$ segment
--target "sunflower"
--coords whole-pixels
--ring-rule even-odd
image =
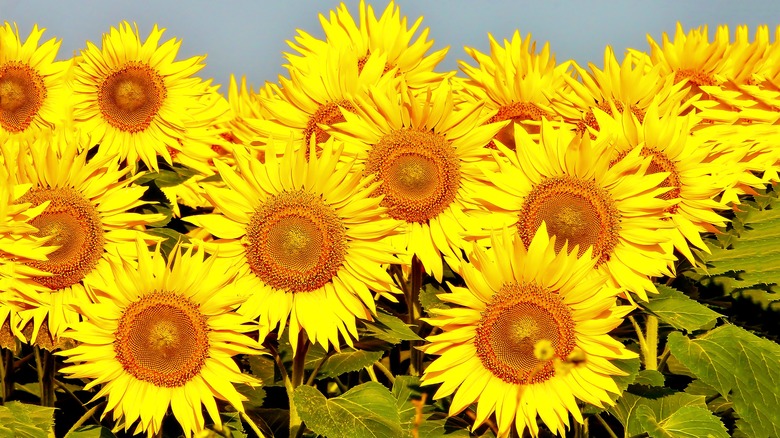
[[[127,178],[129,168],[120,170],[117,161],[106,158],[87,159],[88,150],[79,150],[84,141],[76,134],[61,132],[57,135],[41,136],[32,144],[13,149],[9,144],[3,145],[3,153],[15,184],[24,184],[28,188],[15,202],[36,215],[29,223],[37,229],[34,236],[48,239],[47,244],[58,247],[44,259],[27,260],[24,265],[46,273],[23,280],[25,287],[19,291],[19,302],[27,309],[20,312],[23,326],[33,319],[34,325],[32,339],[36,338],[42,323],[46,323],[55,341],[66,325],[79,319],[79,314],[69,308],[69,303],[83,299],[86,293],[83,283],[88,281],[98,267],[114,257],[133,258],[135,239],[144,234],[134,228],[165,219],[163,215],[132,213],[127,211],[147,203],[140,199],[147,188],[130,184],[133,178]]]
[[[659,186],[672,188],[660,197],[664,199],[680,199],[675,204],[666,208],[675,227],[669,230],[674,246],[692,263],[696,263],[688,244],[706,252],[710,252],[699,233],[717,231],[716,227],[725,227],[727,220],[715,211],[728,209],[727,205],[713,199],[739,179],[735,171],[729,179],[721,163],[711,161],[713,146],[704,142],[700,136],[691,136],[692,129],[701,119],[694,114],[679,116],[672,114],[660,116],[658,106],[655,102],[647,108],[646,116],[640,121],[631,114],[613,116],[597,110],[595,116],[600,126],[610,125],[604,130],[614,137],[610,160],[617,161],[638,147],[642,147],[640,155],[652,158],[647,174],[663,172],[668,175]]]
[[[427,39],[430,31],[426,27],[413,42],[414,37],[422,22],[422,17],[418,18],[411,27],[407,27],[407,18],[401,16],[400,8],[391,1],[378,20],[372,7],[361,0],[359,6],[359,24],[355,22],[343,2],[335,12],[331,11],[327,19],[322,13],[319,17],[325,34],[325,41],[318,39],[299,29],[294,43],[290,42],[290,46],[303,56],[287,54],[288,61],[297,68],[305,68],[312,62],[310,58],[317,58],[328,53],[346,48],[353,53],[358,69],[363,69],[371,54],[382,54],[386,56],[383,68],[385,72],[395,69],[398,76],[403,76],[411,88],[420,88],[440,81],[446,77],[452,77],[453,73],[442,74],[432,71],[445,58],[448,47],[425,56],[435,42]]]
[[[715,142],[717,151],[728,156],[722,161],[729,166],[744,166],[746,170],[741,176],[739,185],[728,199],[735,203],[739,203],[736,195],[746,193],[753,194],[753,188],[761,188],[771,181],[777,181],[780,168],[780,151],[777,147],[777,127],[780,123],[780,116],[777,109],[780,104],[780,44],[777,39],[770,45],[768,26],[758,26],[754,42],[749,42],[746,27],[738,27],[734,45],[737,59],[735,63],[747,64],[739,81],[730,81],[727,86],[707,88],[707,92],[713,96],[712,100],[700,102],[697,106],[703,119],[712,122],[698,127],[695,134]],[[763,179],[755,177],[763,173]],[[775,34],[780,35],[780,26]]]
[[[578,258],[575,251],[558,251],[555,237],[549,237],[543,222],[529,245],[510,230],[492,237],[489,251],[476,245],[462,271],[466,287],[451,287],[452,293],[438,295],[442,301],[453,304],[452,308],[432,310],[435,317],[425,320],[443,333],[427,337],[428,344],[422,347],[427,354],[441,355],[428,365],[422,378],[423,385],[441,384],[433,398],[438,399],[454,393],[449,413],[454,415],[477,402],[475,428],[495,412],[500,437],[509,436],[513,422],[520,437],[527,427],[533,436],[538,436],[537,414],[553,433],[563,435],[569,424],[569,412],[580,424],[584,421],[575,398],[599,407],[614,403],[608,394],[620,392],[612,377],[626,375],[610,360],[634,358],[636,354],[608,335],[634,307],[616,305],[616,290],[606,285],[606,277],[593,270],[598,259],[591,257],[592,246]]]
[[[551,106],[551,99],[555,98],[556,90],[561,91],[566,85],[565,80],[569,63],[557,64],[547,41],[537,54],[536,43],[529,34],[524,38],[516,30],[511,40],[504,40],[503,47],[489,33],[490,47],[490,55],[484,54],[471,47],[465,47],[466,52],[477,62],[476,68],[460,60],[460,68],[469,78],[466,82],[466,91],[471,93],[476,100],[484,102],[486,111],[491,111],[495,113],[488,122],[495,122],[509,120],[513,121],[497,134],[496,139],[510,149],[514,149],[514,132],[513,123],[520,123],[527,131],[538,133],[538,122],[543,119],[553,119],[556,115]],[[491,140],[490,147],[495,148]]]
[[[692,97],[700,93],[707,95],[701,87],[719,85],[726,81],[724,75],[728,68],[729,61],[726,57],[730,45],[728,26],[718,26],[713,41],[709,41],[708,26],[704,26],[685,32],[682,26],[678,21],[674,35],[672,39],[664,32],[660,46],[649,34],[647,38],[651,51],[650,56],[652,65],[660,66],[659,73],[664,77],[673,77],[675,83],[683,82],[690,87],[687,97]],[[630,53],[639,58],[648,56],[640,51],[630,50]]]
[[[333,140],[323,144],[320,158],[312,153],[308,161],[303,146],[296,151],[291,141],[282,158],[277,159],[272,142],[264,164],[245,153],[237,155],[238,171],[219,161],[214,162],[228,188],[206,187],[206,194],[221,213],[187,217],[187,221],[204,228],[221,239],[217,254],[240,266],[237,282],[239,289],[252,292],[239,311],[253,318],[259,317],[262,330],[283,329],[289,318],[290,339],[297,339],[302,330],[314,342],[319,342],[326,350],[330,344],[339,349],[339,333],[349,345],[357,334],[355,318],[370,319],[375,312],[374,292],[386,296],[398,292],[382,264],[398,263],[384,237],[394,233],[400,222],[384,217],[385,209],[379,206],[381,199],[371,196],[379,184],[350,171],[351,165],[339,165],[340,150],[333,151]]]
[[[66,86],[63,79],[69,63],[65,61],[54,62],[61,42],[51,39],[39,45],[40,41],[45,29],[39,29],[36,24],[23,44],[17,27],[6,22],[0,30],[0,143],[16,138],[31,140],[33,133],[41,129],[51,129],[60,124],[67,115],[64,109],[68,107]]]
[[[361,69],[357,66],[357,55],[348,50],[329,50],[317,58],[311,58],[309,65],[303,67],[289,66],[290,80],[280,76],[280,86],[271,88],[272,94],[261,97],[261,104],[270,116],[267,120],[248,121],[265,138],[271,137],[284,140],[291,138],[298,144],[308,144],[313,136],[319,144],[328,139],[329,135],[323,130],[323,126],[328,126],[344,120],[341,110],[355,111],[354,101],[356,97],[367,93],[369,86],[395,87],[393,74],[384,74],[385,55],[370,54]]]
[[[206,258],[203,250],[174,251],[167,263],[158,249],[150,251],[140,239],[136,245],[138,265],[118,261],[101,269],[101,281],[94,284],[95,303],[82,299],[76,305],[85,318],[63,334],[79,342],[77,347],[59,352],[71,365],[59,370],[70,377],[93,379],[84,389],[104,385],[93,399],[108,396],[104,415],[113,410],[113,417],[126,431],[138,420],[135,433],[147,432],[151,436],[158,434],[169,406],[187,437],[204,429],[203,405],[219,430],[221,421],[215,399],[225,400],[237,410],[243,412],[242,397],[235,388],[234,383],[261,384],[255,378],[242,373],[232,358],[235,354],[258,354],[259,344],[244,334],[258,328],[233,310],[240,300],[239,294],[229,292],[235,270],[230,270],[215,257]]]
[[[174,61],[181,42],[173,39],[157,46],[164,31],[155,26],[145,42],[141,43],[137,27],[134,31],[128,22],[124,22],[103,36],[102,49],[89,42],[82,52],[82,60],[75,67],[73,84],[74,100],[74,120],[77,128],[91,133],[93,142],[104,145],[100,152],[109,155],[117,155],[134,167],[140,157],[149,168],[157,169],[157,153],[171,164],[171,150],[180,151],[187,148],[210,149],[209,131],[212,121],[221,118],[226,107],[210,105],[214,100],[202,97],[212,89],[209,85],[191,76],[204,67],[201,56],[181,61]]]
[[[626,109],[635,115],[641,122],[650,104],[655,100],[659,102],[660,112],[665,113],[674,110],[678,112],[684,111],[690,106],[690,102],[684,100],[688,91],[683,81],[675,83],[673,77],[660,75],[661,65],[651,66],[649,57],[638,54],[625,57],[622,63],[618,63],[612,48],[608,46],[605,50],[603,71],[589,62],[590,73],[574,62],[572,64],[580,80],[568,75],[564,77],[569,87],[569,90],[560,90],[557,99],[553,100],[552,106],[566,121],[577,125],[577,132],[585,132],[589,127],[596,132],[600,129],[593,112],[594,107],[611,114],[613,105],[620,114]]]
[[[484,169],[495,166],[485,146],[507,122],[486,124],[492,113],[482,111],[482,104],[474,103],[454,107],[454,94],[448,82],[444,81],[437,87],[418,94],[409,89],[403,90],[372,88],[369,98],[358,99],[355,114],[344,112],[345,122],[334,125],[326,131],[345,143],[344,155],[357,159],[357,169],[367,175],[375,175],[381,183],[376,194],[383,197],[381,205],[387,207],[389,216],[407,223],[406,232],[393,239],[395,247],[407,257],[406,264],[410,264],[413,255],[417,256],[427,271],[441,282],[443,272],[442,255],[455,270],[464,244],[464,236],[474,229],[479,229],[478,222],[489,227],[496,223],[493,216],[472,198],[482,190]]]
[[[602,129],[601,134],[594,140],[543,121],[539,141],[534,141],[521,127],[516,127],[515,133],[519,146],[515,153],[503,148],[510,161],[500,163],[500,172],[488,175],[495,185],[496,191],[483,190],[484,201],[501,209],[502,214],[507,215],[507,223],[514,223],[522,241],[529,246],[541,223],[546,221],[550,234],[557,236],[557,250],[568,240],[569,247],[578,246],[580,256],[591,246],[597,269],[608,273],[612,286],[623,287],[647,301],[646,291],[657,292],[649,276],[673,275],[666,266],[674,260],[669,234],[657,231],[673,227],[668,211],[677,202],[660,197],[671,189],[659,186],[667,177],[666,173],[646,173],[651,165],[651,158],[640,156],[641,148],[637,147],[613,162],[611,158],[613,134]]]
[[[31,222],[45,210],[46,204],[33,207],[29,204],[16,204],[16,200],[29,190],[30,184],[15,185],[10,178],[6,165],[0,161],[0,347],[15,349],[16,339],[27,341],[18,326],[20,321],[16,306],[11,305],[18,290],[29,288],[24,282],[32,276],[46,275],[46,273],[23,264],[27,261],[44,261],[58,247],[46,244],[48,239],[36,236],[38,230]]]

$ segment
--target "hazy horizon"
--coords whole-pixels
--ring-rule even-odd
[[[220,92],[226,92],[230,74],[247,77],[247,82],[256,88],[268,81],[277,82],[278,75],[285,74],[283,52],[290,50],[285,41],[294,39],[298,28],[318,37],[324,35],[317,15],[337,8],[340,2],[333,0],[320,1],[298,0],[283,2],[238,1],[218,3],[204,1],[176,2],[172,1],[154,2],[148,0],[132,2],[86,0],[63,2],[0,0],[0,20],[17,23],[21,34],[25,39],[34,24],[47,28],[43,39],[63,39],[58,58],[66,59],[85,47],[87,40],[100,45],[102,34],[122,21],[137,22],[143,41],[155,23],[167,29],[162,40],[177,38],[183,40],[177,59],[207,53],[206,66],[198,75],[203,78],[212,78],[222,86]],[[524,35],[531,32],[539,47],[548,40],[558,62],[573,59],[585,67],[589,61],[601,67],[605,47],[610,44],[620,58],[628,47],[648,51],[647,33],[659,42],[663,32],[674,34],[676,22],[680,21],[686,30],[708,24],[712,35],[717,25],[728,24],[732,35],[737,24],[748,24],[752,38],[757,24],[768,24],[774,36],[774,29],[780,22],[780,2],[740,2],[699,0],[680,2],[669,0],[654,2],[615,1],[573,2],[560,1],[538,2],[496,1],[484,4],[465,0],[449,1],[424,1],[400,0],[395,2],[410,24],[423,15],[422,28],[430,28],[429,38],[436,40],[432,50],[450,47],[447,57],[438,67],[438,71],[457,70],[457,60],[468,58],[462,47],[470,46],[484,52],[489,51],[488,32],[498,39],[510,38],[517,28]],[[354,19],[358,20],[358,0],[346,2]],[[389,2],[369,2],[379,16]]]

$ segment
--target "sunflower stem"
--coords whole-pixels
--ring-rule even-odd
[[[103,402],[93,407],[85,412],[76,422],[64,436],[68,436],[85,423],[90,417],[94,419],[94,415],[97,411],[99,409],[107,402]],[[101,424],[98,421],[97,424]]]
[[[645,365],[647,370],[647,363],[648,357],[647,359],[648,350],[647,343],[645,337],[641,328],[633,316],[628,316],[628,318],[632,324],[636,332],[638,341],[640,345],[640,348]]]
[[[311,386],[313,385],[317,375],[324,364],[332,355],[334,351],[329,350],[317,364],[307,380],[306,383],[307,386]]]
[[[5,404],[8,400],[14,389],[14,360],[13,362],[14,355],[12,350],[3,348],[2,350],[2,358],[0,361],[0,378],[3,382],[0,386],[2,401],[0,401],[0,405]]]
[[[645,329],[645,338],[647,351],[645,355],[645,368],[649,370],[658,370],[658,332],[659,324],[657,316],[647,314]]]
[[[265,436],[254,422],[246,413],[242,411],[240,414],[243,419],[249,426],[258,437],[261,438],[265,437]]]
[[[595,417],[606,431],[609,434],[610,438],[618,438],[618,437],[605,420],[597,413]]]
[[[411,281],[407,304],[408,308],[408,323],[413,326],[414,332],[418,334],[420,329],[419,322],[422,312],[421,304],[419,298],[424,271],[423,263],[415,254],[412,259],[410,279]],[[419,341],[410,341],[410,374],[414,376],[419,376],[422,370],[423,356],[423,352],[416,348],[420,344]]]
[[[85,411],[91,410],[61,381],[55,379],[54,382],[56,386],[64,391],[80,404]],[[92,420],[97,424],[101,423],[93,415]]]
[[[41,406],[49,407],[53,407],[55,402],[54,368],[55,364],[53,354],[49,351],[36,346],[34,351],[36,356],[36,364],[41,395]]]
[[[383,365],[380,361],[374,362],[374,366],[380,370],[385,376],[389,381],[392,386],[395,382],[395,378],[388,368]]]
[[[294,401],[294,392],[297,387],[303,384],[305,371],[306,356],[310,343],[304,331],[300,331],[298,336],[296,353],[293,359],[292,374],[290,381],[290,385],[286,385],[288,395],[290,410],[290,437],[298,437],[302,436],[305,428],[303,427],[302,420],[299,416]]]

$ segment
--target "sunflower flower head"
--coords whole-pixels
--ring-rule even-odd
[[[495,112],[488,123],[512,120],[495,136],[503,145],[511,149],[515,147],[513,123],[520,123],[527,131],[538,133],[539,120],[557,118],[550,104],[555,97],[556,90],[561,90],[567,86],[565,80],[569,63],[557,64],[547,41],[537,53],[536,43],[529,33],[524,39],[519,31],[515,31],[511,40],[504,40],[503,46],[490,35],[490,54],[484,54],[471,47],[464,49],[477,62],[477,66],[472,66],[461,60],[460,68],[467,76],[466,89],[476,100],[485,102],[485,110]],[[490,146],[496,148],[491,141]]]
[[[629,110],[641,122],[648,108],[655,98],[662,113],[674,110],[680,112],[685,111],[689,104],[684,100],[688,92],[685,82],[675,82],[673,77],[661,74],[662,65],[651,66],[651,60],[647,55],[638,53],[627,57],[619,64],[612,48],[608,46],[605,50],[603,70],[592,63],[588,63],[589,71],[572,62],[578,78],[568,75],[564,77],[570,89],[558,91],[558,97],[553,102],[553,107],[566,121],[577,125],[577,132],[598,131],[599,126],[593,111],[594,107],[611,114],[613,105],[619,114]]]
[[[227,258],[240,267],[237,282],[241,290],[252,291],[239,311],[260,321],[261,331],[271,330],[278,326],[283,330],[289,319],[290,339],[297,339],[301,332],[327,349],[331,345],[339,349],[339,334],[349,345],[357,335],[356,318],[371,320],[376,308],[374,293],[393,299],[391,293],[398,293],[384,265],[398,262],[394,250],[384,239],[395,232],[401,223],[385,216],[386,209],[380,206],[381,199],[373,196],[379,184],[352,171],[350,164],[340,165],[341,150],[333,148],[334,140],[328,140],[319,154],[310,153],[307,161],[305,149],[289,142],[283,156],[278,159],[272,143],[263,163],[247,154],[237,155],[237,168],[231,168],[220,161],[215,162],[227,188],[206,187],[206,193],[220,213],[187,217],[188,221],[204,228],[218,238],[219,256]],[[308,152],[315,150],[313,141]]]
[[[213,91],[213,87],[192,76],[204,67],[202,55],[179,61],[174,60],[182,41],[173,39],[159,44],[164,31],[155,25],[146,41],[141,42],[138,29],[125,21],[103,36],[102,48],[88,41],[80,62],[75,66],[73,86],[74,98],[74,120],[76,127],[92,134],[94,142],[106,146],[99,151],[104,154],[118,156],[134,167],[140,158],[149,168],[157,169],[157,154],[171,164],[171,152],[191,148],[195,149],[191,154],[207,154],[211,144],[210,128],[213,121],[223,116],[227,106],[214,105],[215,100],[204,96]]]
[[[36,229],[34,236],[46,240],[46,244],[57,248],[44,258],[35,258],[24,262],[26,267],[37,270],[41,274],[25,278],[25,289],[20,291],[19,301],[26,309],[20,313],[23,324],[34,320],[33,340],[45,322],[55,341],[66,325],[79,319],[79,314],[69,308],[69,303],[86,294],[84,283],[94,276],[98,268],[113,257],[133,258],[135,239],[145,234],[136,228],[164,219],[164,215],[134,213],[129,211],[148,202],[140,200],[147,187],[132,185],[133,178],[126,178],[130,168],[120,169],[116,160],[96,157],[88,159],[88,149],[82,149],[83,139],[78,133],[60,131],[55,135],[41,136],[32,144],[15,148],[10,145],[3,145],[3,153],[14,185],[24,189],[13,208],[26,210],[26,215],[35,215],[28,223]]]
[[[381,204],[387,208],[390,216],[407,224],[405,233],[394,239],[394,245],[409,258],[405,262],[410,265],[413,254],[418,257],[427,271],[440,281],[443,274],[442,255],[454,268],[460,258],[460,249],[464,247],[464,236],[472,229],[479,229],[478,221],[488,226],[496,221],[480,204],[472,199],[481,190],[483,169],[493,165],[486,145],[507,122],[487,123],[492,113],[483,113],[481,104],[471,103],[455,106],[455,93],[447,80],[418,94],[410,89],[372,88],[368,98],[359,99],[354,114],[344,112],[345,122],[334,125],[328,132],[345,143],[344,154],[355,158],[358,170],[381,181],[377,194],[383,196]]]
[[[359,4],[359,23],[352,16],[344,2],[335,11],[331,11],[328,18],[321,14],[319,18],[325,34],[325,40],[321,40],[299,29],[294,42],[289,42],[290,46],[302,56],[287,54],[288,61],[294,66],[299,68],[311,63],[311,58],[317,58],[330,52],[346,48],[353,53],[358,69],[362,70],[372,54],[383,54],[385,63],[381,67],[385,73],[395,69],[397,75],[404,78],[411,88],[420,88],[454,75],[434,72],[434,68],[445,58],[448,47],[428,54],[435,41],[428,39],[429,29],[425,27],[415,39],[415,35],[420,28],[423,18],[419,18],[409,27],[407,17],[401,15],[400,8],[391,0],[378,19],[372,7],[361,0]]]
[[[85,318],[63,334],[79,343],[77,347],[59,352],[70,365],[59,371],[74,378],[91,379],[84,389],[103,385],[93,399],[106,397],[107,403],[103,416],[113,411],[113,419],[127,431],[137,422],[134,433],[159,434],[163,418],[170,409],[187,437],[204,430],[203,406],[218,429],[222,425],[216,400],[224,400],[240,412],[244,411],[242,403],[245,399],[235,388],[235,384],[261,384],[256,379],[241,372],[232,356],[236,354],[258,354],[260,345],[245,334],[258,328],[233,310],[240,302],[240,295],[230,291],[234,272],[214,257],[206,258],[203,250],[174,250],[167,264],[158,248],[150,251],[143,241],[137,241],[137,266],[121,261],[115,262],[93,286],[94,301],[81,299],[75,305]]]
[[[716,232],[716,227],[725,227],[727,220],[715,211],[729,209],[723,202],[715,199],[724,191],[732,188],[739,178],[739,167],[733,165],[728,168],[719,160],[713,160],[714,145],[708,143],[700,136],[692,136],[691,132],[701,119],[694,113],[681,117],[675,114],[659,115],[658,105],[654,103],[649,107],[646,115],[641,122],[635,117],[627,115],[613,117],[603,112],[597,112],[596,116],[600,123],[611,126],[606,130],[618,136],[613,138],[612,160],[617,161],[637,147],[642,146],[640,155],[652,158],[646,173],[668,173],[667,177],[659,186],[671,189],[659,196],[664,199],[679,200],[666,209],[675,227],[669,230],[674,245],[691,263],[695,263],[690,245],[708,253],[708,248],[699,235],[705,232]]]
[[[558,251],[567,241],[569,248],[577,246],[581,257],[589,247],[594,247],[590,255],[597,260],[596,269],[609,273],[611,284],[635,293],[643,300],[647,299],[646,291],[657,291],[648,277],[671,275],[667,266],[674,258],[667,234],[656,231],[669,229],[673,226],[666,218],[669,210],[677,201],[658,197],[671,189],[658,186],[667,178],[668,172],[649,173],[650,157],[642,157],[638,147],[613,162],[610,158],[615,134],[605,133],[592,141],[588,135],[577,135],[574,131],[543,122],[538,142],[520,128],[515,129],[519,147],[513,152],[505,149],[508,162],[499,162],[499,172],[487,174],[497,191],[483,191],[483,200],[496,207],[496,214],[508,214],[507,223],[513,223],[522,241],[528,246],[544,221],[550,234],[555,236]]]
[[[65,61],[55,61],[61,41],[52,39],[40,44],[44,30],[35,25],[24,43],[17,28],[6,21],[0,29],[0,142],[16,139],[32,140],[31,135],[42,129],[52,129],[62,124],[63,119],[68,116],[63,109],[68,107],[66,85],[63,79],[69,63]]]
[[[596,263],[590,246],[579,258],[576,245],[571,251],[557,250],[556,236],[548,237],[546,225],[542,223],[529,246],[508,228],[492,237],[489,250],[476,245],[461,270],[467,287],[451,287],[451,293],[441,294],[439,298],[453,307],[432,311],[437,316],[427,319],[428,323],[442,330],[440,334],[429,336],[423,349],[426,353],[440,356],[426,367],[422,380],[424,385],[440,384],[434,399],[454,394],[449,413],[453,416],[476,402],[476,428],[495,412],[499,437],[508,437],[514,428],[520,437],[527,428],[534,437],[539,433],[537,415],[553,433],[563,435],[569,426],[569,412],[577,422],[584,422],[576,399],[598,406],[613,405],[613,395],[620,392],[612,377],[626,375],[611,361],[632,358],[637,355],[607,334],[621,323],[634,306],[618,306],[616,300],[617,290],[608,286],[605,277],[593,269]]]

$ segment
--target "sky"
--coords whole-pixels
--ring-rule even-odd
[[[34,24],[47,28],[44,39],[57,38],[63,40],[58,59],[67,59],[85,47],[87,40],[99,45],[104,33],[124,20],[137,23],[143,41],[155,23],[167,29],[162,40],[175,38],[183,40],[177,60],[207,53],[206,67],[198,73],[201,78],[212,78],[222,86],[221,92],[226,93],[230,75],[246,76],[248,83],[256,88],[268,81],[277,83],[279,75],[285,73],[283,52],[291,51],[285,41],[294,39],[298,28],[318,37],[324,35],[317,15],[336,9],[341,2],[334,0],[241,1],[237,0],[210,1],[88,0],[49,1],[36,0],[0,0],[0,21],[16,22],[24,39]],[[411,23],[423,16],[422,27],[429,27],[435,50],[449,46],[448,57],[438,66],[437,71],[458,70],[457,60],[469,60],[462,47],[467,46],[488,52],[488,32],[500,40],[511,37],[516,29],[524,35],[530,32],[539,45],[549,41],[558,62],[573,59],[582,66],[590,62],[602,67],[605,46],[611,45],[620,59],[628,47],[648,51],[647,34],[660,43],[663,32],[673,35],[678,20],[687,29],[708,25],[712,36],[717,25],[726,24],[731,31],[741,23],[750,26],[752,38],[756,25],[769,24],[772,34],[780,22],[780,1],[688,0],[607,0],[573,1],[551,0],[540,1],[506,0],[479,1],[453,0],[397,0],[396,4]],[[386,8],[388,1],[369,1],[378,16]],[[346,4],[357,22],[358,0],[346,0]]]

